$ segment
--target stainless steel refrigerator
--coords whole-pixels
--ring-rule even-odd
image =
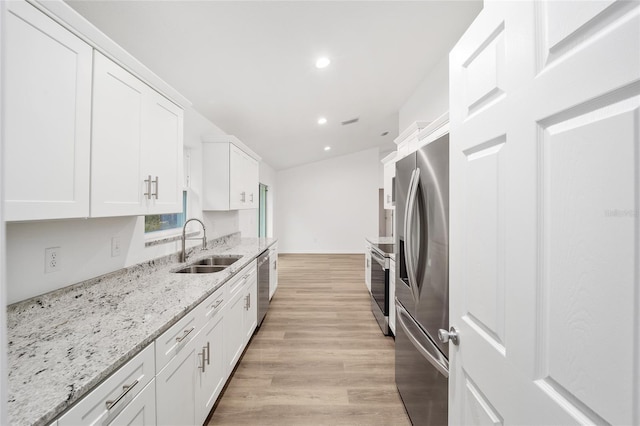
[[[396,385],[413,425],[447,425],[448,395],[448,345],[438,340],[438,329],[449,329],[448,243],[449,205],[449,136],[445,135],[396,163],[395,191],[396,201],[396,255],[397,259],[396,276]]]

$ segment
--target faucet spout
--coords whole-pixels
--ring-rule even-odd
[[[192,221],[198,221],[202,226],[203,233],[202,242],[202,248],[203,250],[207,248],[206,228],[203,222],[200,219],[194,218],[186,220],[183,226],[181,242],[182,244],[182,248],[179,260],[181,263],[186,261],[186,256],[187,258],[186,251],[186,228],[188,223]],[[200,238],[195,238],[198,239]]]

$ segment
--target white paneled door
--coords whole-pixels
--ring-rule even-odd
[[[458,345],[450,344],[450,424],[606,424],[627,425],[640,423],[640,1],[570,1],[500,2],[486,1],[484,9],[450,55],[451,109],[451,296],[450,323],[460,331]]]

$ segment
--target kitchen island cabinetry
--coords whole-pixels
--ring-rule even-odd
[[[156,92],[140,80],[100,53],[96,52],[94,61],[92,143],[91,216],[96,217],[170,213],[180,212],[182,208],[182,177],[183,135],[183,110]]]
[[[258,194],[259,185],[258,181],[260,157],[247,148],[236,137],[229,135],[207,137],[203,142],[203,159],[205,166],[203,170],[203,210],[228,210],[251,209],[258,207]]]
[[[7,1],[5,54],[3,61],[5,77],[3,100],[5,135],[5,220],[10,221],[89,217],[89,207],[92,47],[26,2]]]

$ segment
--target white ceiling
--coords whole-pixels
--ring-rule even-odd
[[[482,7],[481,1],[132,1],[66,1],[71,6],[192,102],[195,109],[225,131],[238,137],[277,170],[374,147],[389,150],[394,149],[393,140],[398,134],[398,111],[435,64],[447,54]],[[315,60],[322,55],[328,56],[332,63],[325,69],[315,69]],[[361,119],[358,123],[342,126],[339,122],[355,118]],[[327,117],[328,123],[322,126],[316,124],[319,116]]]

